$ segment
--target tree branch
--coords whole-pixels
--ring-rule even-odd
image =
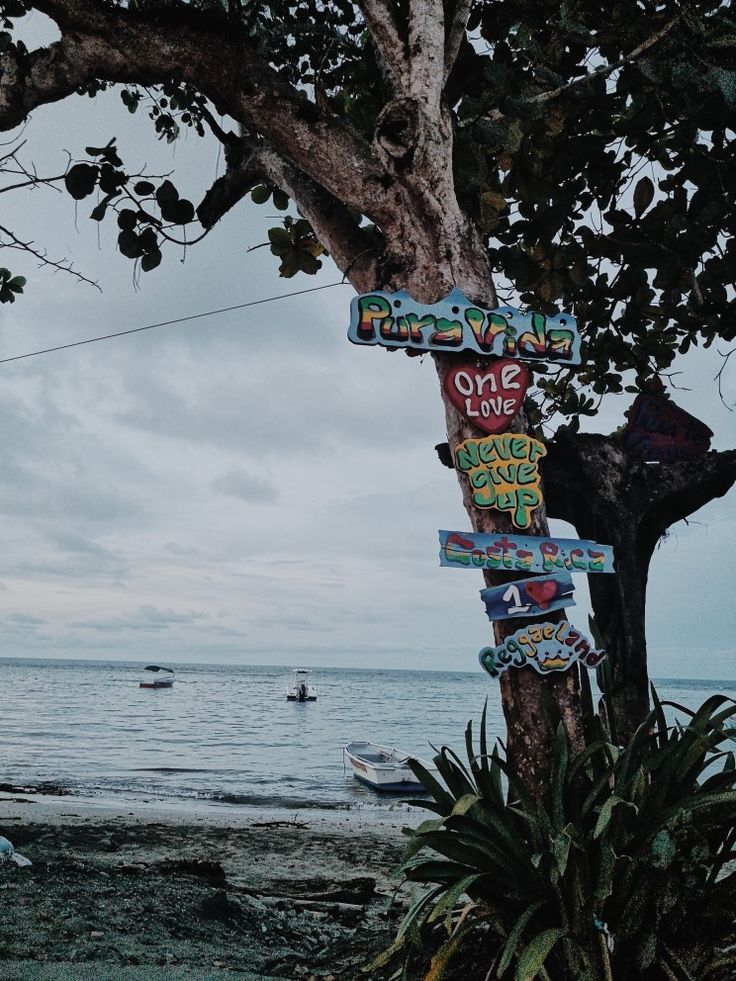
[[[442,0],[415,0],[409,6],[409,59],[410,69],[409,94],[427,111],[433,115],[439,110],[444,83],[445,47],[444,13]]]
[[[321,112],[316,105],[288,83],[253,50],[246,36],[213,30],[208,19],[179,12],[153,17],[84,0],[34,0],[33,6],[53,18],[62,32],[62,40],[23,56],[12,47],[0,57],[0,129],[12,129],[35,107],[65,98],[96,77],[111,82],[157,84],[175,78],[190,83],[252,131],[263,135],[279,153],[303,167],[308,175],[346,203],[379,221],[390,219],[391,207],[383,185],[385,174],[367,142],[348,125]]]
[[[237,148],[228,146],[225,155],[227,166],[224,174],[217,178],[207,192],[197,208],[197,216],[204,229],[209,230],[250,191],[257,182],[266,177],[260,157],[261,146],[249,146],[242,140]]]
[[[67,273],[78,280],[96,288],[101,291],[99,284],[85,276],[73,268],[66,258],[58,261],[49,258],[46,252],[34,248],[32,241],[24,241],[20,239],[9,229],[4,226],[0,225],[0,236],[5,236],[9,241],[4,241],[0,238],[0,248],[10,248],[30,254],[39,262],[39,266],[46,266]]]
[[[600,77],[607,77],[615,71],[634,61],[664,39],[684,16],[685,10],[681,9],[678,14],[652,35],[616,62],[601,66],[593,71],[572,80],[554,89],[540,93],[525,100],[530,104],[543,105],[560,97],[580,86],[587,84]],[[495,122],[504,119],[504,113],[496,109],[482,117]]]
[[[445,43],[443,89],[451,73],[457,59],[462,42],[465,36],[467,24],[472,5],[472,0],[457,0],[455,12]]]
[[[328,191],[321,187],[275,152],[266,148],[259,156],[266,173],[271,180],[297,201],[300,210],[313,227],[320,241],[340,269],[358,292],[368,292],[377,287],[379,251],[374,242],[347,208]]]
[[[259,180],[269,180],[291,196],[298,204],[300,210],[313,227],[320,241],[349,280],[359,292],[367,292],[376,287],[378,251],[374,243],[350,211],[337,199],[272,149],[260,143],[257,147],[244,148],[238,153],[228,151],[226,172],[214,182],[197,209],[197,216],[204,228],[208,230],[242,199]]]
[[[408,61],[406,57],[405,43],[400,36],[389,6],[385,0],[356,0],[372,37],[380,60],[384,65],[396,91],[405,94],[408,90]]]

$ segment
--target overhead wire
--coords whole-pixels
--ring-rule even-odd
[[[150,330],[157,328],[170,326],[246,308],[336,287],[342,285],[351,285],[344,280],[341,281],[256,300],[249,301],[229,306],[130,329],[107,334],[14,356],[0,359],[0,364],[16,361],[85,345]]]

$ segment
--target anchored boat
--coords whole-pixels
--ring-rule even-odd
[[[317,697],[317,692],[315,687],[311,684],[310,680],[311,670],[304,668],[293,670],[293,682],[287,686],[286,694],[289,701],[296,701],[300,702],[315,701]]]
[[[139,687],[144,688],[156,689],[161,688],[171,688],[174,683],[174,673],[172,669],[167,668],[154,665],[150,665],[143,668],[147,672],[151,672],[151,676],[139,682]]]
[[[423,792],[427,789],[410,768],[408,761],[412,759],[419,763],[433,776],[438,772],[434,764],[402,751],[364,741],[355,741],[346,745],[343,750],[344,757],[348,760],[354,775],[358,780],[381,792]]]

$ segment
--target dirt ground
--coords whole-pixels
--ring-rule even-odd
[[[44,822],[42,815],[27,816],[31,806],[1,799],[0,830],[33,865],[22,869],[9,862],[0,865],[0,980],[9,981],[54,981],[58,979],[204,981],[231,973],[255,981],[352,981],[381,975],[360,970],[391,942],[407,898],[389,876],[399,859],[404,840],[397,823],[366,828],[346,821],[321,822],[308,819],[257,820],[237,825],[157,821],[132,815],[92,816],[67,811],[64,821]]]

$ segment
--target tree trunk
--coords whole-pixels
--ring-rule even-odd
[[[502,703],[507,729],[507,752],[510,763],[522,777],[531,793],[538,797],[544,792],[549,782],[554,741],[552,720],[544,703],[549,700],[555,707],[574,747],[582,748],[583,742],[578,665],[563,673],[543,677],[530,667],[505,672],[500,679]],[[517,533],[507,515],[494,510],[479,509],[473,502],[469,481],[458,473],[465,507],[474,531]],[[446,414],[449,445],[452,449],[465,439],[484,435],[458,412],[442,390]],[[496,644],[524,625],[534,621],[518,618],[494,622]],[[545,502],[533,513],[531,526],[525,533],[542,536],[549,534]],[[486,584],[490,586],[520,578],[518,573],[483,571]],[[440,383],[458,356],[434,355]],[[513,421],[510,430],[523,433],[528,427],[523,411]],[[555,622],[565,618],[564,611],[548,614],[545,620]]]
[[[417,302],[432,303],[444,298],[456,286],[473,302],[490,309],[497,305],[487,251],[476,230],[462,212],[455,194],[451,160],[452,134],[447,114],[435,129],[413,100],[400,100],[386,108],[377,125],[376,143],[383,149],[385,166],[396,173],[397,212],[395,225],[384,229],[386,248],[376,262],[373,288],[391,291],[406,289]],[[548,788],[553,745],[551,720],[543,704],[546,700],[554,705],[574,747],[582,747],[582,723],[577,666],[561,675],[542,677],[532,667],[505,673],[500,680],[503,709],[508,731],[507,756],[534,795],[541,795]],[[446,416],[449,445],[454,449],[462,440],[486,436],[461,414],[446,396],[441,384],[450,367],[460,359],[466,362],[474,358],[467,354],[433,354]],[[510,518],[502,512],[478,508],[474,503],[467,478],[458,473],[465,507],[474,531],[514,533]],[[533,513],[529,535],[549,535],[544,503]],[[529,621],[517,619],[494,624],[497,643]],[[496,585],[516,577],[502,572],[484,572],[487,585]],[[512,432],[526,432],[528,424],[522,412],[509,427]],[[544,618],[550,621],[565,619],[562,612]],[[367,292],[364,278],[359,285]]]
[[[613,729],[619,743],[627,742],[649,710],[645,607],[649,563],[657,543],[669,526],[691,514],[713,498],[725,495],[736,479],[736,451],[713,452],[686,463],[642,463],[631,459],[615,439],[596,435],[563,433],[550,445],[542,463],[548,514],[572,523],[581,537],[614,546],[616,575],[593,575],[588,578],[596,625],[607,649],[613,685],[610,695]]]

